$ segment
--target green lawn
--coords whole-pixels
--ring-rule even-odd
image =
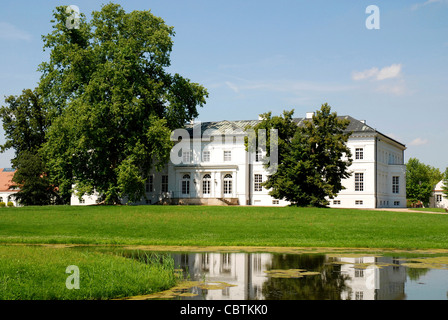
[[[103,244],[167,245],[236,246],[295,246],[388,248],[411,249],[448,248],[448,216],[422,213],[374,211],[350,209],[303,208],[287,207],[282,208],[252,207],[164,206],[95,206],[81,207],[59,206],[47,206],[43,207],[0,208],[0,243],[58,243]]]

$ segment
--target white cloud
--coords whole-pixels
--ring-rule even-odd
[[[428,143],[428,141],[429,140],[425,139],[419,137],[415,139],[408,144],[411,146],[417,146],[424,145]]]
[[[352,79],[357,81],[366,79],[371,78],[376,76],[379,72],[378,68],[374,67],[376,68],[374,68],[359,72],[356,71],[352,73]]]
[[[238,86],[231,82],[227,81],[224,83],[232,90],[236,93],[239,93],[239,89]]]
[[[382,80],[392,78],[396,78],[400,76],[401,74],[401,64],[394,64],[390,66],[382,68],[379,72],[376,77],[377,80]]]
[[[7,22],[0,22],[0,39],[17,40],[23,40],[28,41],[32,39],[31,35],[26,32],[19,29],[15,26]]]
[[[438,3],[448,3],[448,0],[428,0],[422,3],[420,3],[414,4],[411,8],[412,10],[416,10],[420,8],[431,4]]]
[[[401,72],[402,66],[401,64],[393,64],[390,66],[384,67],[380,69],[376,67],[366,70],[358,72],[357,70],[352,73],[352,79],[356,81],[368,79],[373,79],[379,81],[387,79],[397,78],[401,76]]]

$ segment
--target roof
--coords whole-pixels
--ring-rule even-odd
[[[234,133],[240,131],[242,134],[248,126],[252,127],[259,123],[262,120],[240,120],[234,121],[222,120],[224,121],[206,122],[201,122],[201,134],[202,136],[207,129],[207,134],[214,135],[220,135],[232,132]],[[363,121],[358,120],[350,116],[337,116],[341,119],[346,119],[351,120],[349,124],[345,131],[345,132],[362,133],[374,133],[379,134],[388,139],[395,142],[404,147],[405,145],[385,135],[368,125]],[[199,123],[185,125],[191,137],[193,133],[193,127],[198,125]],[[299,125],[297,126],[303,126],[305,118],[293,118],[293,121]]]
[[[0,192],[7,192],[5,191],[11,192],[15,192],[19,190],[10,190],[10,187],[14,185],[12,181],[15,171],[14,169],[6,168],[0,168]]]
[[[444,181],[442,180],[439,182],[438,182],[433,191],[436,192],[442,192],[443,190],[444,185]]]

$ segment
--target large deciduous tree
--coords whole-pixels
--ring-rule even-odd
[[[124,197],[131,201],[138,201],[144,194],[145,174],[152,168],[160,169],[168,160],[171,147],[170,135],[172,130],[181,126],[198,115],[198,106],[204,106],[207,92],[204,87],[177,74],[169,74],[166,69],[170,64],[170,54],[172,49],[174,32],[161,18],[152,15],[150,11],[133,11],[127,14],[119,5],[111,3],[103,6],[100,11],[93,12],[90,22],[81,14],[78,28],[68,28],[66,22],[69,17],[65,7],[59,7],[55,10],[53,32],[43,37],[45,49],[50,49],[50,60],[39,65],[42,75],[39,88],[54,120],[48,131],[43,151],[50,176],[63,194],[70,194],[74,182],[80,195],[96,191],[103,195],[106,203],[115,203]]]
[[[331,113],[331,107],[325,103],[309,120],[304,120],[304,126],[297,126],[292,117],[293,111],[283,113],[283,117],[272,117],[269,113],[264,115],[262,121],[254,128],[256,132],[260,129],[277,129],[279,138],[279,157],[278,170],[264,182],[264,186],[270,190],[269,194],[275,198],[290,201],[293,205],[304,206],[308,205],[319,206],[328,205],[328,198],[334,198],[343,188],[341,180],[350,176],[348,169],[352,162],[350,150],[346,144],[351,133],[345,131],[350,121],[338,118],[335,112]]]

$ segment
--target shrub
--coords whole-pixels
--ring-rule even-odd
[[[0,202],[0,207],[5,207],[6,206],[5,202]]]
[[[13,202],[9,201],[7,204],[8,207],[14,207],[14,206]]]

